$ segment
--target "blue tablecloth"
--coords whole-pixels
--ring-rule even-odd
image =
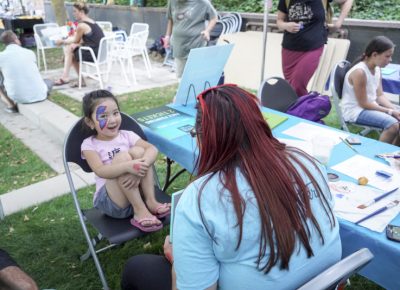
[[[400,243],[388,240],[384,233],[378,233],[346,221],[340,219],[340,233],[342,241],[343,253],[343,257],[347,256],[361,248],[367,247],[375,256],[371,263],[359,273],[378,284],[388,289],[400,289],[400,280],[397,276],[400,272]],[[143,127],[150,143],[154,144],[161,152],[178,163],[192,173],[197,152],[196,139],[187,135],[171,140],[162,137],[145,127]],[[400,148],[371,139],[358,136],[363,144],[356,147],[358,152],[365,156],[382,162],[382,160],[375,157],[375,154],[395,151]],[[355,153],[343,143],[339,143],[334,149],[328,166],[330,167],[347,159],[353,156]],[[273,132],[274,136],[279,137],[292,138],[281,133],[299,122],[309,122],[289,115],[289,119],[274,129]],[[186,107],[179,105],[168,105],[182,112],[195,116],[195,109],[192,107]],[[287,116],[288,115],[265,108],[263,110],[268,111]],[[342,180],[353,180],[349,177],[339,174]],[[400,225],[400,215],[392,222]]]
[[[398,64],[388,64],[384,69],[382,75],[382,81],[383,91],[386,92],[394,94],[399,94],[400,96],[400,65]],[[385,74],[384,72],[387,71],[392,73],[389,74]]]

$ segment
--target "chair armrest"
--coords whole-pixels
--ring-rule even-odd
[[[79,55],[80,63],[84,62],[82,60],[82,51],[87,50],[85,51],[89,51],[91,55],[93,60],[96,61],[97,61],[97,57],[96,57],[92,48],[87,46],[81,46],[79,49]]]

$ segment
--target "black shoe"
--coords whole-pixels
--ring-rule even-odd
[[[18,113],[18,109],[15,105],[14,107],[8,107],[4,109],[6,112],[11,113]]]

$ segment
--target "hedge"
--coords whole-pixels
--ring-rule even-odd
[[[400,21],[400,6],[398,3],[399,0],[360,0],[358,1],[354,1],[354,5],[349,16],[351,18],[375,20],[395,20]],[[214,7],[219,11],[253,12],[259,13],[263,13],[263,5],[264,1],[254,0],[212,0]],[[165,7],[167,3],[167,0],[134,0],[134,3],[144,3],[148,7]],[[130,0],[114,0],[114,3],[118,5],[129,5]],[[273,0],[273,6],[270,13],[275,13],[276,11],[278,0]],[[103,3],[103,0],[87,0],[88,3]],[[339,8],[335,8],[336,12],[338,12]]]

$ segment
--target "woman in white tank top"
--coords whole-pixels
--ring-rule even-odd
[[[393,105],[384,94],[382,88],[381,69],[391,62],[391,58],[394,52],[394,45],[392,41],[384,36],[377,36],[368,44],[363,55],[354,63],[356,63],[348,72],[345,77],[343,88],[341,105],[344,119],[349,122],[382,128],[383,130],[380,137],[380,141],[400,146],[399,126],[400,116],[400,108]]]

